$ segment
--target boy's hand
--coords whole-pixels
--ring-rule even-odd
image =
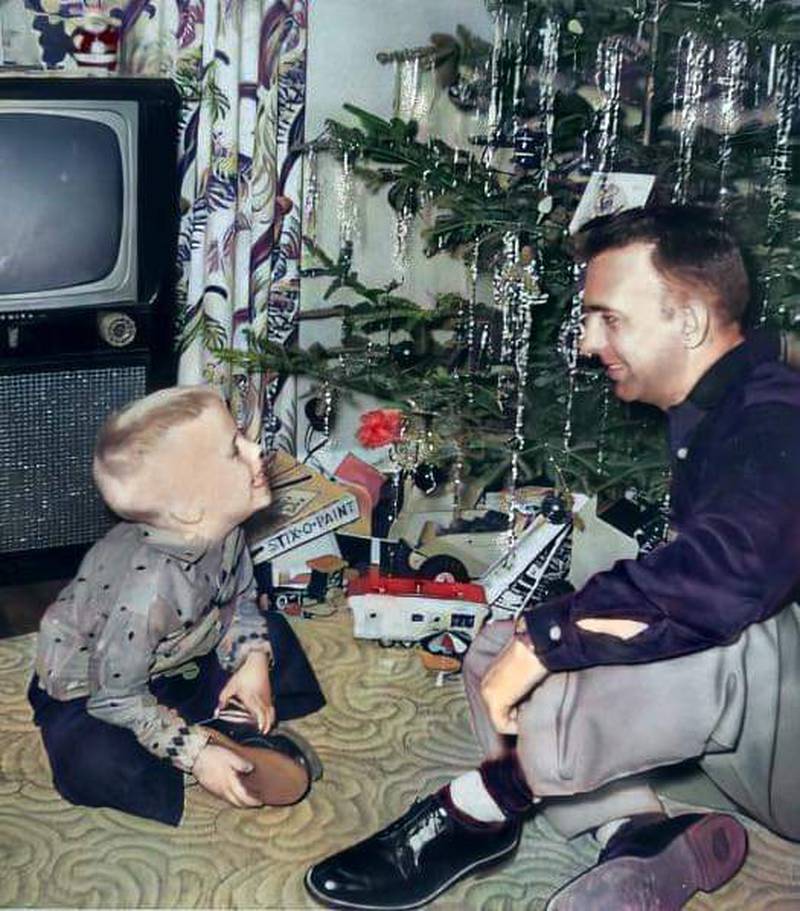
[[[247,791],[244,781],[246,774],[254,768],[248,761],[225,748],[214,744],[207,744],[199,753],[192,768],[192,773],[203,788],[218,797],[237,807],[256,807],[262,805],[261,801]]]
[[[275,710],[273,704],[269,671],[269,658],[264,652],[254,651],[248,654],[240,668],[233,674],[221,692],[219,698],[217,711],[221,710],[233,697],[246,708],[254,718],[261,733],[267,733],[275,722]]]

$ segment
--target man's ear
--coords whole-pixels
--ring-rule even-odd
[[[703,345],[710,336],[711,328],[711,309],[708,303],[701,299],[692,295],[688,297],[681,308],[682,332],[685,347],[690,351]]]

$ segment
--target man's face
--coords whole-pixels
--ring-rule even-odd
[[[622,248],[606,251],[591,259],[587,267],[584,295],[584,332],[581,344],[581,353],[599,357],[618,397],[625,401],[639,400],[665,409],[681,401],[691,388],[687,384],[687,348],[683,334],[685,310],[674,289],[670,289],[653,265],[651,259],[652,244],[634,243]]]
[[[207,407],[199,417],[171,429],[159,443],[153,455],[153,461],[164,485],[166,502],[173,504],[173,513],[190,524],[197,522],[197,533],[204,538],[219,539],[258,510],[267,506],[272,499],[264,470],[260,447],[242,436],[225,406],[221,403]]]

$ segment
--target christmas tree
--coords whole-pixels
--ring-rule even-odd
[[[397,116],[388,121],[346,104],[349,122],[329,121],[325,134],[308,144],[306,243],[315,264],[309,274],[329,277],[326,314],[342,317],[341,345],[288,351],[254,336],[249,353],[226,355],[242,366],[310,377],[317,383],[321,426],[327,428],[340,390],[367,392],[403,412],[403,434],[397,445],[400,467],[434,466],[457,480],[473,474],[514,488],[526,480],[545,477],[560,488],[612,494],[632,485],[652,496],[665,489],[665,457],[659,416],[615,401],[604,377],[579,357],[581,274],[570,253],[570,223],[593,173],[595,213],[615,209],[618,173],[653,177],[650,200],[715,204],[740,235],[752,261],[756,279],[751,322],[791,327],[800,313],[799,179],[795,128],[800,111],[800,13],[795,4],[760,0],[704,0],[692,3],[640,0],[624,6],[607,0],[498,0],[486,3],[496,24],[493,42],[482,41],[460,27],[454,36],[434,34],[429,45],[384,54],[379,62],[397,67]],[[403,297],[394,279],[377,288],[361,284],[352,255],[352,193],[383,189],[396,216],[398,257],[410,230],[422,218],[427,255],[458,255],[468,273],[474,293],[441,295],[430,308]],[[417,92],[421,71],[436,80],[440,92],[481,126],[467,151],[420,134]],[[317,193],[313,159],[332,154],[342,163],[341,249],[327,252],[315,245],[313,225]],[[486,275],[492,279],[488,298],[478,290]]]

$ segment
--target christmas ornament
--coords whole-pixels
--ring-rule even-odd
[[[413,475],[413,480],[415,485],[420,491],[426,495],[432,495],[444,482],[446,478],[446,473],[440,466],[423,462],[416,466]]]
[[[318,164],[318,153],[316,147],[312,145],[307,152],[305,160],[305,192],[303,214],[303,227],[305,235],[311,243],[316,243],[317,233],[319,198],[320,198]],[[305,245],[302,250],[308,250]]]
[[[504,47],[507,43],[508,37],[509,17],[498,9],[493,13],[494,23],[494,33],[492,47],[490,69],[490,100],[487,124],[487,133],[490,144],[497,142],[504,117],[503,92],[503,77],[501,62]]]
[[[514,152],[512,160],[518,166],[524,170],[531,170],[541,167],[544,147],[546,140],[544,135],[528,127],[521,127],[514,133]]]
[[[623,48],[621,40],[615,36],[600,42],[597,49],[596,82],[604,101],[600,113],[600,133],[598,145],[599,161],[598,170],[603,171],[612,170],[618,137],[620,106],[620,85],[623,56]]]
[[[572,297],[569,313],[560,330],[558,343],[560,352],[564,359],[567,367],[569,380],[563,432],[562,436],[564,451],[569,450],[572,440],[572,431],[573,407],[580,343],[583,333],[582,315],[583,311],[583,282],[585,266],[576,262],[573,266],[573,280],[576,290]]]
[[[405,53],[401,53],[395,61],[395,91],[394,106],[395,116],[402,120],[416,122],[423,134],[426,130],[428,121],[435,97],[437,84],[434,72],[436,61],[435,53],[429,48],[410,49]]]
[[[721,108],[720,181],[720,194],[722,206],[726,206],[730,193],[727,180],[732,150],[732,137],[737,128],[739,116],[743,107],[744,92],[747,86],[747,71],[748,55],[746,42],[738,39],[727,42],[725,50],[725,61],[722,79],[723,92]]]
[[[457,81],[448,87],[447,93],[450,100],[459,110],[466,112],[474,111],[478,103],[480,82],[476,80],[469,80],[460,75]]]
[[[358,209],[353,172],[353,167],[355,156],[352,150],[344,150],[337,187],[337,194],[340,247],[352,249],[354,243],[358,236]]]
[[[416,55],[411,59],[395,61],[395,116],[404,120],[413,119],[413,113],[417,100],[417,95],[419,88],[420,58]]]
[[[679,144],[677,160],[677,173],[672,199],[676,204],[687,202],[696,135],[705,113],[705,92],[711,63],[713,59],[713,50],[692,32],[686,32],[680,38],[677,51],[678,63],[673,98],[673,109],[679,112],[676,125],[679,133]]]
[[[555,111],[556,81],[558,70],[560,34],[560,21],[554,17],[548,17],[542,30],[542,59],[539,76],[540,82],[540,109],[544,119],[545,131],[544,156],[544,166],[541,184],[542,190],[546,190],[549,178],[549,169],[553,154],[553,136],[555,121]]]
[[[788,180],[792,165],[792,123],[800,108],[800,70],[795,52],[791,44],[782,44],[776,48],[774,56],[775,65],[773,70],[774,100],[777,117],[775,144],[772,151],[768,187],[769,205],[768,230],[774,237],[780,228],[786,215],[786,203],[788,188]]]
[[[790,44],[782,44],[772,49],[769,81],[777,118],[774,146],[771,153],[767,190],[768,201],[767,236],[770,243],[778,245],[788,212],[787,200],[792,164],[792,151],[793,145],[792,126],[800,108],[800,60]],[[771,246],[763,281],[762,323],[770,316],[771,288],[774,281],[779,278],[784,269],[790,269],[793,264],[786,263],[784,257],[777,256]],[[781,299],[777,308],[778,315],[782,318],[786,315],[786,303]]]
[[[570,511],[565,500],[562,495],[554,492],[546,495],[543,499],[541,505],[541,513],[551,524],[562,525],[569,519]]]
[[[404,206],[402,210],[394,212],[394,225],[395,231],[393,241],[393,260],[395,275],[398,282],[402,284],[409,266],[410,256],[410,233],[415,217],[414,212],[408,207]]]
[[[411,340],[406,340],[391,346],[391,353],[393,361],[401,367],[407,367],[414,363],[416,356],[415,346]]]
[[[328,386],[321,396],[315,396],[306,402],[304,412],[309,423],[313,430],[329,436],[334,414],[333,394]]]

